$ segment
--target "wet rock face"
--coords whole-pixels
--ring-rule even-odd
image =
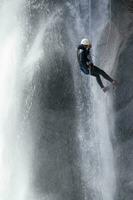
[[[30,118],[35,138],[35,146],[34,163],[38,163],[34,165],[34,187],[38,197],[43,198],[54,200],[73,200],[75,199],[80,200],[84,199],[81,183],[80,164],[78,166],[78,145],[76,141],[77,122],[76,113],[76,103],[73,79],[71,68],[72,67],[68,61],[67,56],[60,54],[56,46],[49,45],[44,42],[44,47],[46,52],[54,52],[48,56],[41,62],[40,67],[41,71],[36,75],[35,80],[36,90],[33,103],[31,110],[31,118]],[[133,117],[133,87],[133,58],[132,54],[133,50],[133,42],[132,25],[133,21],[132,10],[132,1],[112,0],[112,21],[117,29],[122,39],[121,43],[118,50],[116,76],[120,83],[115,95],[114,102],[116,113],[116,128],[117,146],[113,148],[116,153],[116,159],[118,183],[117,193],[118,192],[117,200],[131,200],[133,196],[133,192],[132,188],[133,180],[132,172],[133,166],[133,135],[133,125],[132,121]],[[51,41],[59,41],[62,46],[64,52],[64,46],[70,43],[69,36],[66,36],[67,30],[64,24],[66,15],[69,19],[71,30],[73,31],[75,27],[72,26],[75,15],[72,17],[65,11],[63,6],[66,2],[71,3],[75,1],[53,1],[43,0],[37,1],[35,0],[31,2],[29,9],[31,28],[35,35],[40,18],[45,14],[50,17],[56,5],[60,5],[64,13],[59,13],[63,20],[60,22],[50,26],[49,30],[54,32],[51,34],[46,34]],[[93,6],[92,15],[96,14],[95,5],[98,1],[93,1]],[[86,15],[84,12],[82,17],[86,20]],[[111,33],[113,38],[113,44],[114,42],[115,34]],[[80,10],[86,9],[86,6],[84,7]],[[87,25],[88,30],[88,22]]]
[[[125,0],[122,2],[126,5],[129,12],[133,13],[133,1],[131,0]]]
[[[47,25],[46,30],[44,30],[44,37],[42,41],[44,49],[44,58],[39,63],[39,71],[35,74],[34,81],[36,89],[32,106],[30,119],[35,140],[34,167],[33,165],[34,173],[34,180],[33,184],[34,190],[38,199],[63,200],[61,199],[67,200],[82,199],[82,192],[80,172],[80,167],[78,164],[78,145],[76,141],[77,118],[76,115],[76,101],[74,91],[74,85],[71,67],[72,67],[68,59],[66,46],[69,41],[64,32],[67,32],[62,21],[65,20],[62,14],[60,18],[60,12],[58,12],[55,21],[53,16],[51,23]],[[30,23],[32,24],[33,32],[37,24],[37,23],[43,15],[41,8],[45,11],[47,9],[48,18],[44,18],[45,24],[56,10],[54,8],[54,4],[58,5],[56,1],[32,1],[31,10]],[[41,7],[39,5],[40,2]]]
[[[133,28],[132,30],[133,17],[132,10],[133,6],[133,2],[129,0],[125,1],[113,1],[112,2],[113,20],[122,38],[122,41],[119,48],[118,57],[117,56],[118,61],[116,73],[116,76],[120,82],[120,84],[116,92],[116,97],[115,95],[114,103],[116,111],[116,135],[118,144],[117,148],[118,152],[116,160],[117,164],[118,182],[118,194],[117,199],[119,200],[124,199],[129,200],[133,198],[133,188],[132,190],[133,178],[132,172],[133,166],[133,161],[132,163],[133,157],[133,66],[133,58],[132,54],[133,50]]]

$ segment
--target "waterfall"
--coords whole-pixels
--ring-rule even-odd
[[[93,184],[92,184],[90,182],[89,175],[87,181],[85,182],[89,181],[88,190],[91,184],[91,189],[95,192],[95,199],[109,200],[113,200],[114,198],[116,186],[115,169],[113,150],[111,139],[113,137],[114,131],[113,119],[114,117],[113,115],[112,98],[110,94],[103,94],[96,82],[97,81],[91,80],[90,84],[91,94],[91,107],[92,107],[90,123],[91,129],[90,128],[91,136],[91,141],[86,142],[87,148],[93,155],[93,161],[88,161],[90,166],[87,170],[87,165],[85,165],[85,178],[86,174],[90,174],[89,168],[94,167],[92,171],[93,175],[91,175],[92,180]],[[98,0],[97,8],[100,12],[96,15],[92,16],[91,24],[95,24],[95,20],[97,25],[91,26],[93,38],[92,36],[92,44],[94,40],[94,52],[93,50],[94,55],[97,55],[97,46],[100,41],[100,38],[107,24],[111,24],[111,20],[110,16],[111,12],[110,10],[111,6],[111,1]],[[111,71],[111,67],[113,67],[113,57],[112,59],[112,63],[110,63],[103,58],[101,53],[101,62],[97,62],[97,58],[93,58],[96,65],[100,64],[103,69],[109,73]],[[105,51],[108,51],[108,42],[110,35],[110,27],[109,29],[107,39],[105,42]],[[90,156],[86,150],[85,152],[86,156],[85,160],[90,160]],[[104,84],[108,84],[106,81]],[[93,17],[97,17],[95,19]]]
[[[0,4],[0,25],[1,29],[0,36],[0,109],[1,116],[0,125],[0,168],[1,172],[0,189],[0,199],[5,200],[65,200],[71,200],[75,199],[80,200],[113,200],[116,187],[114,160],[111,139],[114,130],[113,123],[113,112],[111,95],[104,94],[98,87],[94,78],[83,75],[78,68],[76,60],[76,48],[81,39],[85,37],[90,37],[93,44],[93,54],[97,55],[99,49],[101,36],[107,24],[110,23],[110,2],[105,0],[94,0],[64,1],[60,2],[48,1],[16,0],[12,1],[4,0]],[[104,69],[110,72],[112,68],[112,60],[109,64],[105,59],[100,62],[104,65]],[[94,59],[96,63],[100,63],[96,56]]]
[[[77,107],[79,111],[79,122],[78,135],[80,146],[81,153],[81,157],[82,185],[84,193],[84,199],[86,200],[90,199],[101,200],[113,200],[115,195],[116,187],[115,165],[114,160],[113,149],[111,140],[114,136],[113,108],[112,101],[112,95],[108,93],[104,94],[97,84],[95,78],[91,77],[85,77],[81,72],[81,76],[74,71],[74,75],[75,85],[77,96]],[[82,14],[82,19],[77,19],[76,28],[79,32],[77,38],[81,38],[88,37],[92,40],[93,48],[92,54],[96,56],[93,57],[94,63],[98,66],[102,68],[108,73],[110,73],[113,67],[114,61],[114,56],[104,53],[108,51],[108,43],[110,38],[111,24],[111,1],[102,0],[96,1],[90,1],[79,2],[79,6],[81,11],[84,10],[84,15]],[[103,55],[101,53],[101,58],[97,59],[98,50],[100,50],[100,46],[104,46],[104,50]],[[101,37],[105,30],[108,25],[108,32],[106,37],[106,41],[102,40],[101,42]],[[89,24],[86,26],[87,22],[82,20],[83,19],[87,20]],[[89,15],[85,9],[82,8],[88,8]],[[85,18],[83,15],[89,16]],[[79,12],[78,17],[80,16],[80,11]],[[83,23],[79,24],[79,21]],[[86,28],[82,29],[82,26]],[[75,69],[77,67],[75,63]],[[108,84],[106,81],[104,84]]]
[[[29,63],[33,65],[33,59],[29,61],[29,57],[26,56],[28,43],[26,42],[27,38],[26,27],[26,9],[27,5],[25,1],[21,0],[5,1],[2,0],[0,3],[0,25],[1,29],[0,34],[0,120],[0,174],[0,199],[5,200],[23,200],[27,199],[30,195],[31,178],[32,170],[31,164],[32,156],[32,146],[31,129],[28,120],[27,116],[29,115],[30,109],[31,100],[33,95],[33,89],[31,89],[27,83],[27,76],[30,81],[31,73],[30,76],[27,72],[27,68],[29,67]],[[24,97],[25,92],[26,93],[25,98]]]

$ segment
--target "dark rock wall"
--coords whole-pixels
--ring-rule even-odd
[[[77,137],[76,138],[77,129],[76,100],[74,90],[74,84],[71,67],[72,67],[68,59],[67,52],[67,47],[70,42],[66,33],[65,21],[66,13],[63,9],[64,3],[63,1],[31,1],[27,8],[27,16],[29,16],[28,22],[30,25],[30,30],[27,26],[28,38],[31,45],[39,29],[39,24],[41,20],[43,21],[42,26],[42,31],[44,27],[43,38],[41,42],[43,44],[44,56],[38,63],[38,70],[34,75],[32,82],[32,85],[36,88],[33,96],[32,103],[28,120],[32,128],[32,136],[34,139],[33,171],[33,177],[32,184],[34,192],[34,196],[39,199],[63,200],[67,199],[72,200],[78,200],[83,199],[81,175],[79,159],[79,151]],[[53,13],[57,13],[48,24],[46,23],[50,20]]]
[[[49,26],[47,31],[45,29],[43,44],[46,55],[44,57],[39,63],[39,71],[34,75],[32,83],[36,87],[28,120],[32,128],[32,135],[34,138],[34,146],[33,169],[34,174],[33,179],[33,186],[35,194],[38,198],[48,197],[52,200],[68,200],[79,200],[84,199],[81,177],[81,170],[80,170],[78,141],[76,136],[77,132],[77,118],[76,101],[72,71],[72,67],[67,57],[68,55],[67,48],[71,46],[71,40],[68,34],[68,24],[70,23],[71,32],[79,39],[83,36],[82,27],[77,30],[82,32],[82,33],[78,33],[74,22],[76,15],[72,15],[72,19],[69,14],[74,12],[68,4],[66,10],[64,10],[66,1],[47,1],[42,0],[38,1],[28,1],[30,2],[27,6],[28,25],[27,28],[27,40],[31,45],[39,28],[39,23],[41,18],[46,21],[59,6],[63,10],[56,13],[60,15],[60,21]],[[133,26],[132,1],[112,0],[112,27],[109,35],[110,39],[108,44],[109,54],[105,53],[105,58],[107,58],[114,53],[112,51],[113,44],[119,42],[116,40],[120,37],[119,43],[115,46],[117,55],[115,59],[114,70],[112,70],[112,74],[120,81],[120,84],[114,95],[114,102],[116,121],[115,120],[116,130],[116,139],[114,148],[116,164],[117,186],[117,193],[115,197],[116,200],[131,200],[133,196],[133,177],[132,173],[133,165],[133,125],[132,121],[133,117],[133,105],[132,101],[133,97],[133,91],[132,87],[133,81],[133,55],[132,57],[133,49]],[[81,18],[88,20],[83,13],[84,10],[86,13],[86,8],[79,5],[78,8],[81,12]],[[85,22],[86,33],[88,34],[88,24]],[[75,1],[67,1],[69,3],[73,5]],[[108,34],[109,25],[107,25],[106,29]],[[104,48],[104,40],[103,42],[103,47],[99,46],[99,49]],[[95,9],[94,0],[93,2],[94,11]],[[106,40],[108,37],[105,31]],[[72,47],[73,51],[76,48]]]
[[[117,191],[118,191],[116,199],[123,200],[129,200],[133,198],[133,176],[132,172],[133,166],[133,55],[132,57],[133,51],[133,14],[132,10],[133,6],[133,1],[124,1],[120,0],[118,1],[112,0],[112,21],[116,26],[119,32],[121,38],[121,42],[118,51],[117,62],[116,77],[119,80],[120,84],[118,88],[114,97],[114,101],[116,121],[115,122],[116,128],[117,148],[113,148],[116,153],[117,176],[118,186]]]

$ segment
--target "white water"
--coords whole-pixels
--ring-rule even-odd
[[[92,102],[93,112],[92,123],[94,123],[94,135],[95,146],[97,149],[98,156],[99,162],[99,170],[98,180],[96,180],[96,186],[101,193],[102,198],[100,199],[107,200],[113,200],[115,195],[116,185],[115,168],[113,147],[112,146],[111,139],[114,135],[114,131],[113,118],[112,96],[110,93],[104,94],[103,95],[103,91],[100,91],[96,83],[93,82],[92,89]],[[109,2],[102,0],[99,1],[100,17],[99,24],[103,24],[99,28],[97,40],[100,39],[100,34],[104,31],[104,27],[108,24],[111,24],[111,1],[107,1]],[[110,64],[107,57],[105,61],[104,58],[104,51],[103,54],[103,58],[101,58],[101,63],[99,63],[103,68],[106,72],[110,74],[111,70],[114,66],[113,67],[113,62],[114,58],[112,56]],[[108,30],[108,34],[107,38],[105,42],[105,51],[108,51],[108,44],[110,36],[110,26]],[[110,83],[104,82],[105,85]],[[96,54],[96,47],[95,50],[94,54]],[[108,55],[108,57],[112,55],[106,54]]]
[[[49,36],[49,29],[56,23],[62,21],[61,16],[61,10],[57,9],[47,18],[40,19],[38,29],[31,45],[27,38],[28,33],[32,35],[31,24],[28,24],[28,17],[30,17],[30,1],[18,0],[3,0],[0,4],[0,25],[1,29],[0,34],[0,200],[22,200],[51,199],[59,198],[54,196],[54,194],[44,194],[36,195],[34,190],[33,179],[36,175],[33,175],[33,167],[36,163],[33,163],[34,140],[32,127],[28,119],[32,105],[32,100],[36,89],[35,85],[32,85],[32,80],[34,75],[39,69],[39,63],[41,59],[47,58],[47,52],[44,52],[43,42],[45,38]],[[49,42],[53,46],[53,41],[45,40],[45,45],[49,46]],[[57,49],[61,50],[62,46],[58,46]]]
[[[21,108],[22,93],[24,84],[23,81],[23,76],[24,71],[22,54],[23,50],[24,36],[23,22],[25,10],[25,0],[16,0],[10,1],[6,0],[0,2],[0,67],[0,200],[21,200],[28,199],[29,195],[31,176],[32,171],[31,169],[32,141],[30,135],[30,130],[24,129],[26,115],[24,116],[23,108]]]
[[[0,126],[0,170],[1,174],[0,183],[0,199],[5,200],[19,200],[36,199],[32,193],[32,188],[31,184],[32,180],[32,154],[33,142],[30,135],[32,130],[30,128],[24,129],[22,126],[26,123],[28,112],[30,112],[30,108],[35,87],[32,88],[26,100],[27,108],[26,114],[22,120],[22,124],[19,123],[20,105],[22,94],[22,89],[31,82],[33,76],[36,70],[35,65],[41,58],[43,55],[45,58],[45,52],[43,52],[42,41],[45,34],[45,28],[50,27],[55,18],[55,13],[52,14],[50,19],[45,22],[45,27],[41,28],[41,23],[36,37],[24,60],[21,54],[22,53],[24,38],[24,31],[22,28],[22,21],[21,16],[24,11],[24,1],[17,0],[15,1],[3,1],[0,6],[0,25],[1,29],[0,36],[0,111],[1,115]],[[86,111],[92,113],[91,118],[86,118],[91,126],[88,132],[83,123],[79,125],[79,138],[81,149],[82,177],[85,200],[91,199],[98,200],[113,200],[116,186],[113,152],[110,136],[113,132],[113,122],[111,124],[108,120],[108,115],[113,116],[111,97],[103,94],[103,93],[98,87],[95,80],[92,79],[88,80],[88,77],[83,76],[82,79],[81,84],[88,84],[85,88],[86,96],[88,99],[88,103],[90,98],[89,91],[91,86],[91,110]],[[85,26],[81,28],[83,21],[90,20],[89,25],[92,29],[92,33],[91,36],[94,48],[94,55],[97,51],[97,44],[101,34],[106,24],[109,20],[109,9],[107,13],[107,6],[109,2],[105,0],[99,0],[98,9],[99,7],[101,15],[97,17],[95,22],[93,20],[90,12],[82,19],[78,13],[76,20],[77,27],[75,27],[78,33],[77,37],[80,40],[83,36],[87,37],[90,33]],[[85,12],[91,11],[91,1],[84,0],[80,3],[83,7]],[[104,68],[110,73],[112,66],[111,64]],[[75,46],[77,40],[69,33],[74,41],[72,46]],[[46,197],[46,199],[54,199],[53,195]],[[80,109],[82,109],[83,104],[80,99]],[[79,75],[77,75],[75,70],[74,75],[78,79]],[[96,27],[92,25],[96,23]],[[107,62],[103,64],[107,66]],[[77,9],[74,13],[77,14]],[[19,76],[23,73],[22,77]]]
[[[111,139],[114,135],[113,109],[112,102],[112,95],[108,93],[105,95],[98,85],[95,78],[87,78],[83,75],[78,75],[78,79],[74,74],[75,86],[78,94],[77,99],[79,110],[81,114],[79,129],[79,139],[81,151],[82,173],[83,190],[84,190],[86,200],[90,199],[99,200],[113,200],[115,195],[116,187],[115,165],[114,160],[114,154]],[[89,15],[89,23],[88,27],[92,30],[87,32],[88,31],[82,29],[82,26],[77,23],[77,29],[82,30],[82,34],[81,38],[86,36],[91,38],[93,46],[93,54],[96,55],[97,53],[97,45],[99,44],[100,38],[107,24],[111,24],[111,1],[101,0],[97,1],[97,12],[93,18],[91,13],[93,12],[90,7],[94,1],[89,0],[89,5],[87,0],[85,5],[88,6],[88,11],[92,11]],[[106,42],[102,58],[98,59],[98,60],[102,61],[97,63],[97,59],[93,58],[95,64],[104,69],[109,75],[114,66],[114,62],[117,49],[119,42],[116,44],[116,48],[113,47],[112,53],[110,55],[108,42],[110,38],[110,29],[109,27],[108,36],[104,42]],[[82,112],[84,106],[84,96],[88,97],[88,104],[90,105],[88,111],[89,114],[88,117]],[[82,89],[77,88],[77,84],[81,84]],[[88,94],[90,90],[92,92],[89,96]],[[86,123],[88,119],[88,130]],[[91,95],[91,106],[90,103],[90,96]],[[103,83],[108,84],[107,81]],[[82,6],[82,1],[80,5]],[[78,23],[80,20],[78,18]],[[84,110],[83,112],[88,112]]]

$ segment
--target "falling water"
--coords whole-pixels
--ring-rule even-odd
[[[113,112],[111,98],[110,94],[105,95],[98,87],[96,81],[91,80],[91,93],[92,91],[91,100],[92,109],[91,124],[91,143],[89,140],[88,146],[86,143],[88,149],[94,157],[93,158],[92,167],[95,167],[92,171],[93,175],[92,180],[93,183],[92,190],[94,190],[95,195],[94,199],[113,200],[115,192],[116,186],[115,173],[113,153],[113,148],[111,142],[112,134],[114,134],[113,120]],[[109,1],[99,0],[97,4],[99,12],[96,17],[97,21],[97,27],[92,27],[92,36],[93,34],[92,42],[96,40],[98,42],[94,42],[94,50],[93,52],[95,56],[97,52],[97,45],[100,40],[101,35],[107,25],[107,24],[111,24],[110,11],[111,6]],[[95,57],[94,62],[104,68],[105,71],[110,72],[113,65],[113,57],[112,62],[108,62],[104,60],[104,54],[102,59],[101,57],[101,62],[97,62]],[[110,27],[109,29],[107,39],[105,42],[105,51],[107,51],[108,46],[108,42],[110,35]],[[90,173],[87,168],[85,165],[85,170],[88,174]],[[92,24],[96,24],[92,17]],[[89,184],[89,188],[91,183],[88,177]],[[90,160],[89,153],[88,155],[88,160]],[[91,169],[91,164],[90,167]]]
[[[33,90],[29,90],[31,94],[23,101],[24,91],[26,91],[26,84],[28,84],[23,81],[27,78],[24,76],[26,64],[27,62],[33,65],[33,59],[28,61],[29,57],[25,59],[26,55],[26,46],[27,48],[26,39],[26,34],[24,29],[26,17],[26,7],[27,5],[25,1],[21,0],[10,1],[6,0],[2,0],[0,3],[0,25],[1,29],[0,34],[0,116],[0,159],[0,199],[5,200],[23,200],[28,198],[30,189],[32,169],[31,171],[32,145],[31,130],[28,126],[28,122],[27,118],[28,112],[30,105],[27,99],[32,97]]]
[[[35,1],[29,1],[17,0],[13,1],[3,0],[0,4],[0,71],[0,111],[1,115],[0,126],[0,170],[1,174],[0,185],[0,199],[5,200],[37,200],[56,200],[69,199],[73,199],[81,191],[76,191],[76,184],[73,180],[76,173],[72,173],[75,165],[71,166],[75,157],[67,149],[73,141],[68,143],[68,137],[59,123],[56,126],[56,132],[53,128],[51,132],[48,132],[46,127],[42,130],[43,134],[49,133],[53,136],[58,138],[57,144],[50,143],[49,135],[44,135],[47,139],[42,148],[43,155],[40,159],[34,166],[38,169],[40,164],[44,164],[42,172],[47,176],[49,171],[49,167],[55,171],[55,177],[50,176],[52,181],[50,187],[49,178],[43,181],[44,183],[42,187],[39,179],[38,187],[43,188],[34,190],[34,180],[38,180],[33,172],[33,162],[34,158],[33,154],[38,146],[35,147],[37,136],[34,135],[33,126],[35,129],[37,121],[42,120],[42,127],[46,120],[48,127],[49,119],[51,124],[55,125],[57,120],[65,125],[70,120],[67,112],[62,109],[58,111],[58,106],[55,113],[49,109],[49,113],[39,110],[35,101],[33,105],[34,94],[37,94],[36,84],[33,80],[35,73],[36,75],[42,66],[45,75],[43,78],[49,80],[48,73],[48,63],[52,62],[59,75],[64,66],[64,55],[71,65],[73,75],[77,105],[76,110],[79,115],[76,136],[78,138],[80,149],[80,154],[77,160],[80,162],[81,178],[80,183],[82,195],[79,195],[78,199],[91,200],[113,200],[115,189],[115,174],[112,144],[110,139],[113,132],[113,122],[109,125],[108,115],[113,116],[111,96],[105,95],[102,92],[97,86],[94,78],[89,78],[80,73],[77,66],[76,60],[76,52],[75,48],[81,39],[90,36],[94,47],[93,54],[97,54],[97,47],[102,33],[107,23],[110,23],[109,2],[105,0],[91,1],[92,0],[66,1],[51,9],[54,1],[40,1],[40,4]],[[29,117],[37,116],[33,109],[38,109],[45,119],[36,119],[31,126],[29,121]],[[60,68],[57,60],[57,64],[52,60],[50,55],[56,59],[58,58],[58,53],[63,61]],[[48,91],[47,84],[45,84],[41,95],[47,96]],[[105,70],[111,71],[112,65],[104,61]],[[60,132],[64,134],[65,139],[61,140]],[[64,153],[64,156],[58,148],[60,145]],[[70,121],[66,127],[70,129]],[[51,153],[54,148],[57,152]],[[58,168],[54,169],[51,163]],[[39,128],[36,133],[39,135]],[[65,159],[65,166],[62,164]],[[64,150],[63,148],[62,142],[64,142]],[[42,61],[43,65],[39,65]],[[66,67],[69,67],[67,62]],[[71,187],[72,183],[75,186]],[[40,189],[42,193],[39,194]],[[69,159],[70,156],[74,157]],[[96,5],[94,10],[94,4]]]
[[[111,93],[104,94],[102,90],[97,85],[95,78],[90,77],[90,80],[86,80],[87,78],[81,74],[81,77],[78,76],[78,81],[75,75],[75,86],[77,89],[77,96],[78,108],[80,113],[79,132],[79,138],[81,151],[82,173],[82,182],[84,193],[85,194],[84,199],[107,200],[113,200],[115,195],[116,185],[115,168],[112,143],[111,144],[111,139],[114,135],[113,115],[112,98]],[[102,68],[108,73],[110,73],[113,67],[114,61],[114,55],[110,55],[109,59],[106,57],[109,55],[104,52],[108,52],[108,43],[110,38],[111,24],[111,1],[102,0],[96,1],[86,1],[86,7],[88,7],[89,14],[87,19],[89,23],[88,27],[88,31],[86,27],[86,22],[84,22],[85,28],[82,33],[81,38],[86,36],[91,38],[93,46],[93,55],[96,55],[93,58],[95,64]],[[100,42],[104,42],[104,51],[102,56],[101,54],[101,60],[97,59],[98,47],[103,44]],[[105,30],[108,25],[107,41],[101,41],[101,37]],[[86,102],[85,95],[88,100],[89,108]],[[76,86],[81,83],[81,88]],[[79,3],[82,9],[82,3],[83,2]],[[83,30],[82,29],[81,23],[79,29]],[[85,0],[83,5],[85,7]],[[103,83],[108,84],[107,81]],[[77,30],[79,25],[77,24]]]

